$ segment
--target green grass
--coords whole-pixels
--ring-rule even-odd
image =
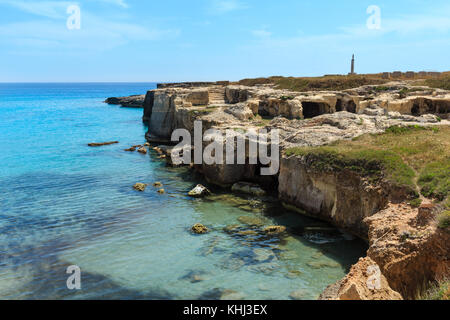
[[[450,210],[446,210],[439,214],[437,218],[438,223],[438,227],[442,229],[448,229],[450,226]]]
[[[418,195],[416,190],[420,190],[425,197],[432,198],[442,201],[450,194],[450,138],[450,126],[443,126],[438,128],[428,127],[411,126],[409,127],[392,127],[382,134],[368,134],[349,141],[340,141],[327,146],[315,147],[304,147],[290,148],[285,151],[286,156],[303,156],[306,162],[319,171],[328,171],[351,170],[363,176],[368,176],[374,181],[384,178],[395,184],[408,187]]]
[[[418,184],[421,188],[421,192],[425,197],[438,199],[438,200],[442,201],[446,198],[450,191],[450,156],[449,158],[445,158],[441,161],[431,163],[425,166],[420,175],[418,182]]]
[[[423,294],[420,297],[421,300],[450,300],[450,282],[449,280],[445,280],[437,283],[433,285]]]
[[[377,92],[380,92],[389,91],[389,87],[383,86],[378,86],[373,89]]]
[[[411,200],[409,204],[413,207],[418,208],[420,207],[422,203],[422,199],[418,198]]]
[[[195,108],[197,109],[189,110],[189,114],[192,116],[201,116],[209,114],[213,112],[219,108],[216,106],[200,106],[198,107]],[[204,109],[199,109],[202,108]]]
[[[384,177],[386,173],[391,180],[401,185],[414,186],[413,179],[415,175],[413,170],[404,163],[399,155],[391,151],[385,150],[373,150],[369,149],[355,150],[347,150],[343,152],[339,150],[339,146],[325,146],[317,148],[292,148],[285,151],[287,156],[295,155],[300,156],[305,156],[307,161],[315,169],[321,171],[339,171],[344,169],[353,171],[363,176],[371,177],[375,179]]]

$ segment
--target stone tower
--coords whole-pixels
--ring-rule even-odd
[[[348,74],[353,75],[355,74],[355,67],[354,69],[355,65],[355,61],[354,54],[352,55],[351,68],[351,72]]]

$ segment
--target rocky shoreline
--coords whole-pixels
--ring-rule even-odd
[[[450,236],[448,231],[438,227],[435,217],[446,208],[439,200],[418,194],[415,188],[389,179],[377,161],[363,158],[346,163],[341,159],[331,159],[328,154],[303,151],[344,141],[352,141],[364,135],[379,135],[390,128],[427,127],[449,127],[450,91],[419,86],[407,81],[396,81],[382,85],[369,85],[341,91],[324,91],[300,92],[278,89],[272,85],[241,86],[226,82],[202,83],[164,84],[142,96],[107,99],[107,103],[125,106],[143,104],[143,121],[148,123],[147,141],[158,148],[171,166],[171,152],[180,152],[171,146],[170,140],[173,130],[183,128],[193,133],[195,121],[201,120],[204,130],[212,128],[222,131],[230,129],[247,140],[245,133],[250,127],[256,131],[278,129],[280,133],[280,170],[277,176],[263,176],[259,173],[264,164],[190,165],[204,176],[208,182],[226,188],[238,189],[252,183],[253,188],[275,192],[287,208],[327,221],[369,242],[369,252],[350,271],[344,279],[326,289],[320,299],[413,299],[427,282],[448,278],[450,274]],[[373,275],[368,269],[375,266],[380,271],[378,287],[371,290],[367,285]],[[417,208],[411,206],[409,202],[420,197],[423,204]]]

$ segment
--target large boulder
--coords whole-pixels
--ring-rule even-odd
[[[212,193],[207,189],[207,188],[200,184],[199,184],[187,194],[192,197],[203,197],[208,195]]]

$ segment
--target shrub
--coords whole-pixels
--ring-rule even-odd
[[[418,198],[411,200],[410,203],[411,206],[416,208],[420,207],[420,206],[422,203],[422,199]]]
[[[450,227],[450,211],[448,210],[439,214],[437,218],[438,220],[438,227],[442,229],[446,229]]]

